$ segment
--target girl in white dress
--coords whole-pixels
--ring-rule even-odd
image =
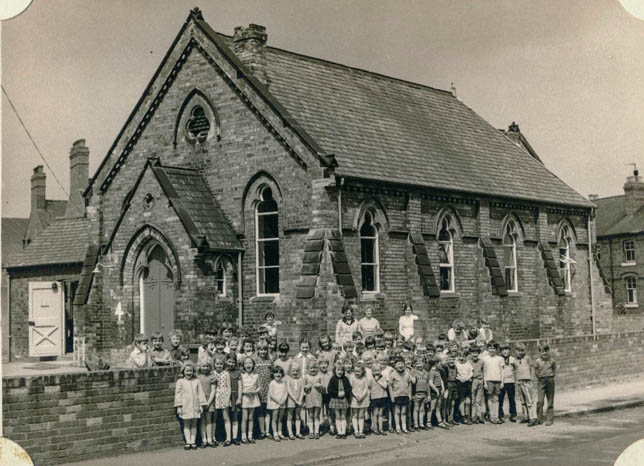
[[[307,423],[309,430],[309,439],[319,439],[320,419],[320,413],[322,405],[322,378],[318,371],[318,361],[314,360],[309,363],[308,372],[304,379],[305,405],[307,416]]]
[[[253,419],[255,408],[260,407],[259,390],[259,384],[258,375],[255,371],[255,363],[253,357],[247,356],[243,358],[242,366],[242,370],[239,383],[239,391],[242,397],[242,413],[241,434],[242,438],[241,443],[245,444],[250,443],[255,443],[253,432]]]
[[[290,378],[289,376],[286,382],[288,394],[287,405],[287,428],[289,435],[289,439],[294,440],[296,437],[301,439],[305,438],[301,434],[301,410],[304,394],[304,387],[302,378],[300,378],[300,366],[294,363],[291,367]],[[292,422],[295,421],[295,434],[293,431]]]
[[[282,420],[285,412],[288,395],[286,384],[284,381],[284,370],[279,366],[275,366],[273,369],[273,379],[269,384],[267,399],[267,410],[271,412],[273,435],[273,439],[278,442],[282,439],[286,440],[288,438],[282,434],[283,424]]]
[[[197,426],[203,410],[207,404],[207,401],[199,379],[195,377],[195,368],[193,362],[186,362],[181,370],[182,378],[177,380],[175,388],[175,397],[174,404],[177,414],[184,422],[185,450],[196,449],[196,440]]]
[[[370,403],[369,392],[369,382],[366,376],[364,364],[361,360],[355,363],[354,372],[348,376],[352,389],[351,407],[352,417],[352,422],[354,430],[354,434],[356,438],[365,438],[364,433],[364,425],[365,413]]]

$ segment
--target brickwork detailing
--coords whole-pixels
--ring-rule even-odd
[[[83,305],[87,303],[88,298],[93,277],[93,273],[98,261],[98,247],[94,244],[90,244],[88,247],[85,259],[82,266],[79,284],[74,301],[74,305]]]
[[[327,240],[328,247],[331,253],[331,259],[333,267],[333,272],[337,283],[345,299],[353,299],[357,298],[357,292],[346,256],[342,236],[338,230],[329,230],[327,233]]]
[[[544,262],[544,266],[546,270],[549,282],[555,291],[557,295],[561,296],[565,295],[563,280],[559,272],[559,267],[557,262],[554,257],[554,254],[547,241],[539,241],[539,247],[541,252],[541,256]]]
[[[490,239],[486,237],[487,238],[481,238],[480,241],[483,251],[483,255],[485,260],[485,265],[489,272],[492,289],[492,294],[503,297],[508,296],[508,293],[505,281],[501,267],[497,258],[494,246]]]
[[[409,234],[409,238],[412,245],[412,251],[420,280],[424,296],[435,298],[440,297],[440,291],[434,276],[428,254],[428,252],[421,234],[413,232]]]

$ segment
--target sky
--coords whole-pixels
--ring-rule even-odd
[[[235,26],[256,23],[267,27],[269,45],[447,90],[453,81],[458,98],[493,125],[504,129],[514,120],[548,168],[584,196],[593,193],[601,197],[623,194],[623,185],[635,162],[644,171],[644,22],[627,13],[616,0],[232,0],[189,0],[35,0],[20,16],[1,22],[1,82],[63,188],[58,185],[47,167],[47,198],[65,199],[69,184],[69,151],[74,140],[85,138],[90,149],[90,176],[95,172],[192,8],[199,5],[207,22],[219,32],[231,35]],[[1,213],[3,217],[28,217],[30,201],[30,177],[34,166],[44,164],[2,94],[2,178]]]

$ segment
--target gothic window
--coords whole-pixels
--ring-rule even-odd
[[[190,116],[186,122],[186,136],[189,141],[202,143],[207,139],[211,126],[210,122],[203,107],[200,105],[195,105],[190,112]]]
[[[220,296],[226,296],[226,272],[225,267],[223,261],[219,261],[216,268],[215,275],[216,284],[217,290],[217,294]]]
[[[257,295],[272,295],[279,294],[279,276],[280,272],[279,257],[279,215],[277,202],[274,200],[272,191],[270,187],[266,186],[261,190],[260,197],[261,201],[257,204],[256,211],[256,261]]]
[[[363,221],[360,227],[361,253],[361,264],[362,286],[363,292],[379,292],[379,259],[378,232],[374,223],[373,212],[367,211],[364,216]]]
[[[625,304],[637,305],[637,278],[633,276],[629,276],[625,278],[626,296],[626,300]]]
[[[518,291],[517,257],[517,239],[516,226],[514,222],[510,221],[506,226],[503,237],[504,263],[506,287],[508,291],[514,292]]]
[[[454,281],[453,235],[451,225],[451,217],[446,216],[441,220],[439,235],[438,234],[439,250],[440,286],[441,292],[452,292],[455,290]]]
[[[564,283],[564,290],[568,292],[571,291],[571,278],[572,280],[571,267],[574,262],[571,258],[571,249],[572,239],[569,227],[565,224],[561,229],[558,243],[560,258],[560,273]]]
[[[627,263],[635,263],[635,242],[632,240],[627,240],[623,242],[624,254],[624,262]]]

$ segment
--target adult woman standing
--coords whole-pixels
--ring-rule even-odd
[[[376,332],[380,329],[380,325],[378,320],[373,317],[373,309],[371,306],[367,306],[364,311],[365,316],[359,320],[358,325],[358,329],[361,333],[364,340],[369,336],[374,336]]]
[[[343,308],[343,318],[338,321],[336,327],[335,338],[335,342],[341,344],[352,341],[352,336],[354,332],[358,330],[358,321],[356,321],[353,315],[353,311],[350,305],[345,304]]]
[[[418,320],[418,316],[412,313],[412,307],[410,303],[406,303],[403,309],[404,315],[399,318],[399,334],[406,340],[410,340],[414,335],[414,321]]]

